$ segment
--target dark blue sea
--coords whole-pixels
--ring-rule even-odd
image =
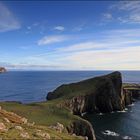
[[[57,87],[63,84],[80,81],[85,79],[110,73],[112,71],[11,71],[4,73],[0,74],[0,101],[19,101],[23,103],[27,103],[39,101],[45,101],[48,92],[53,90]],[[140,140],[140,102],[136,101],[133,106],[127,107],[125,111],[106,114],[88,115],[87,118],[93,125],[95,132],[97,136],[97,140],[119,140],[123,139],[130,140],[128,139]],[[136,83],[140,83],[140,71],[122,71],[123,82]]]

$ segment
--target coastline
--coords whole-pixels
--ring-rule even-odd
[[[32,103],[28,104],[24,104],[17,102],[1,102],[0,105],[3,108],[9,111],[11,111],[17,113],[18,115],[25,116],[23,117],[28,118],[29,121],[34,122],[40,125],[44,125],[49,126],[54,125],[52,124],[60,122],[59,123],[64,125],[65,129],[65,134],[66,132],[66,131],[72,135],[73,134],[79,135],[80,136],[82,135],[84,139],[87,137],[89,138],[87,139],[95,140],[96,133],[95,135],[94,132],[94,131],[90,123],[86,121],[81,118],[81,112],[76,112],[74,111],[75,109],[78,111],[77,108],[78,110],[77,106],[73,105],[76,103],[72,101],[78,100],[77,101],[78,105],[80,108],[79,108],[82,112],[82,113],[86,112],[91,113],[93,112],[93,110],[85,104],[87,102],[82,102],[87,98],[80,97],[81,95],[77,98],[74,97],[73,95],[68,98],[64,101],[65,97],[64,98],[61,94],[61,98],[55,99],[45,102]],[[127,88],[125,92],[128,93],[122,98],[126,105],[132,103],[131,99],[132,95],[131,91]],[[117,90],[120,92],[121,92],[119,88],[121,88],[121,83],[119,87]],[[87,106],[87,111],[82,107],[86,106],[85,107]],[[122,109],[120,108],[119,110],[123,110],[124,108],[122,105]],[[64,86],[61,86],[57,89],[62,89],[60,88]],[[110,89],[115,87],[112,87],[109,86]],[[133,84],[129,85],[130,86],[134,86]],[[71,100],[73,97],[76,99]],[[128,87],[128,85],[125,85],[125,87]],[[100,112],[96,110],[95,112],[99,112],[98,113]],[[116,78],[118,81],[118,76]],[[67,88],[66,91],[69,91]],[[89,108],[91,109],[89,111],[88,107]],[[79,82],[80,84],[83,82]],[[74,83],[71,85],[75,85]],[[115,86],[117,83],[114,85],[112,86]],[[108,110],[108,112],[112,112],[110,111]],[[45,120],[45,116],[47,117]],[[115,76],[113,75],[112,75],[113,77]],[[57,95],[57,93],[54,94]],[[69,100],[69,98],[70,99],[70,103]],[[119,83],[121,80],[120,78],[120,80]],[[100,84],[99,87],[101,86]],[[130,96],[125,96],[128,95]],[[81,128],[82,125],[82,130]]]

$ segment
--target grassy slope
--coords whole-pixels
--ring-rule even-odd
[[[66,131],[63,132],[65,133],[59,133],[54,130],[51,130],[48,126],[56,124],[57,121],[65,126],[71,125],[70,124],[71,122],[78,119],[78,120],[82,119],[77,116],[72,115],[67,109],[61,108],[58,106],[57,105],[57,101],[51,102],[48,101],[48,102],[35,103],[26,105],[25,104],[21,104],[14,102],[1,102],[0,105],[3,108],[8,111],[14,112],[17,114],[27,118],[28,120],[28,122],[35,122],[36,125],[33,127],[40,127],[43,131],[48,132],[51,136],[52,137],[58,139],[58,138],[67,139],[81,139],[83,138],[73,136],[66,133]],[[10,129],[12,130],[6,134],[7,135],[1,133],[0,136],[6,137],[7,138],[13,136],[18,138],[19,133],[14,130]],[[30,132],[35,133],[35,129],[37,128],[30,127],[30,128],[24,125],[21,125],[28,131],[26,132]]]
[[[8,127],[8,131],[0,131],[0,138],[5,139],[21,139],[21,138],[23,139],[20,134],[23,133],[27,132],[30,137],[30,139],[43,139],[43,137],[39,135],[36,134],[38,133],[36,132],[41,131],[41,133],[48,133],[50,135],[51,139],[61,139],[68,140],[66,139],[70,140],[69,139],[75,140],[78,139],[78,140],[82,139],[81,137],[73,136],[64,132],[62,133],[60,133],[54,130],[47,127],[48,126],[34,125],[22,124],[7,122],[4,120],[6,114],[7,114],[7,112],[3,113],[5,114],[4,117],[0,112],[0,123],[4,123],[5,127],[6,125],[6,130]],[[10,103],[6,104],[2,103],[5,107],[5,108],[9,108],[10,111],[10,109],[11,107],[15,107],[16,104],[17,108],[14,109],[18,111],[18,109],[22,106],[18,106],[15,102],[14,104]],[[22,130],[20,130],[16,129],[16,126],[18,126],[22,127]],[[8,116],[7,119],[10,119]],[[24,108],[23,106],[22,109]],[[10,104],[10,108],[9,107]],[[24,113],[24,110],[23,111]]]
[[[67,85],[63,85],[59,87],[55,90],[54,89],[53,94],[57,96],[58,98],[60,97],[62,99],[67,99],[71,98],[75,96],[81,95],[85,95],[89,94],[94,93],[94,92],[98,86],[102,84],[104,80],[103,81],[104,77],[104,76],[100,77],[97,77],[86,80],[76,83],[69,84]]]

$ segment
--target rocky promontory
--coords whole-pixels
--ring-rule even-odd
[[[122,83],[122,78],[121,73],[116,71],[110,74],[98,77],[93,78],[75,83],[68,84],[64,85],[62,85],[52,92],[48,93],[47,100],[60,100],[63,107],[67,107],[73,115],[83,116],[83,114],[88,113],[100,113],[98,112],[104,113],[108,113],[114,111],[120,111],[124,110],[127,105],[132,104],[135,98],[138,98],[140,94],[140,86],[132,84],[131,85],[125,84]],[[82,128],[87,128],[90,126],[84,125],[82,126],[83,122],[79,123],[75,123],[77,124],[72,126],[75,126],[70,128],[73,130],[77,129],[79,133],[83,131],[82,130]],[[87,135],[89,139],[94,139],[89,136],[94,132],[91,128],[88,134],[84,134]],[[80,136],[81,134],[76,133]],[[81,129],[78,129],[80,127]]]
[[[113,73],[103,76],[93,78],[76,83],[69,84],[60,86],[55,90],[52,92],[48,94],[47,99],[50,100],[60,98],[65,99],[65,100],[64,104],[74,113],[72,114],[80,115],[83,113],[87,112],[88,113],[101,112],[106,113],[104,112],[109,112],[122,110],[125,108],[125,104],[122,91],[122,82],[121,73],[119,72],[113,72]]]
[[[0,67],[0,73],[6,72],[7,71],[4,67]]]

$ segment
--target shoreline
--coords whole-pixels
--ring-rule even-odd
[[[113,73],[106,75],[88,79],[75,83],[61,85],[52,92],[48,93],[47,97],[47,101],[29,103],[25,104],[21,102],[12,101],[0,102],[0,106],[8,111],[11,111],[28,119],[29,121],[34,122],[39,125],[44,125],[49,127],[57,123],[63,124],[65,130],[70,134],[74,134],[78,136],[86,137],[90,140],[95,140],[96,135],[94,132],[94,126],[92,126],[90,122],[82,118],[82,114],[86,112],[89,113],[108,113],[114,111],[123,111],[127,105],[133,104],[133,98],[135,98],[137,93],[136,86],[138,89],[138,93],[140,88],[138,84],[132,84],[126,83],[122,85],[121,73],[117,72],[113,72]],[[99,95],[103,93],[102,97]],[[112,97],[114,98],[110,98],[110,94]],[[134,93],[132,92],[136,92],[136,94]]]

